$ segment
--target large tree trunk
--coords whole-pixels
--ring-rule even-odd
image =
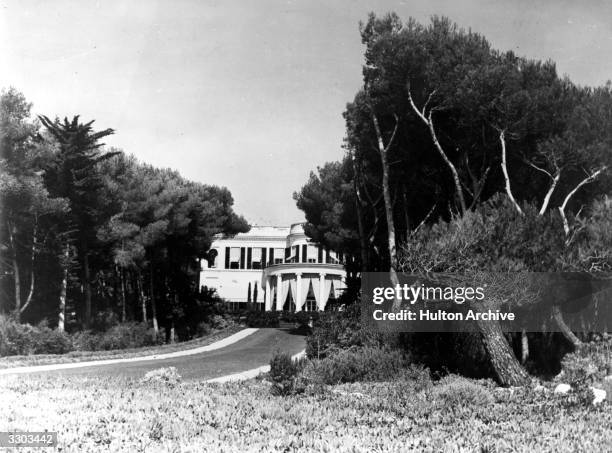
[[[500,384],[504,386],[522,386],[528,384],[530,381],[529,375],[516,358],[511,347],[503,333],[500,324],[495,321],[482,321],[478,320],[477,324],[482,335],[482,340]]]
[[[92,314],[92,298],[90,277],[89,256],[88,245],[86,240],[83,240],[82,243],[83,261],[83,284],[85,292],[85,311],[84,322],[85,328],[89,328],[91,326]]]
[[[397,270],[398,264],[396,246],[395,227],[393,215],[393,203],[391,197],[389,185],[389,167],[387,154],[398,127],[399,122],[397,118],[394,132],[385,147],[382,135],[376,115],[372,112],[372,118],[374,123],[383,173],[382,184],[388,235],[389,263],[389,271],[391,284],[395,287],[399,285],[399,280],[397,276]],[[401,303],[400,298],[395,298],[393,305],[393,310],[399,310]]]
[[[147,317],[146,300],[142,279],[142,275],[140,271],[138,271],[136,276],[137,280],[137,284],[141,306],[143,323],[144,322],[146,325],[147,321]]]
[[[122,323],[126,323],[126,303],[125,286],[125,282],[124,271],[121,267],[116,271],[118,272],[120,277],[121,295],[121,319]]]
[[[32,237],[32,243],[30,257],[30,285],[27,297],[25,303],[20,307],[19,314],[23,313],[29,305],[32,302],[35,288],[35,263],[38,245],[37,244],[38,220],[35,216]]]
[[[159,327],[157,318],[156,313],[156,302],[154,290],[154,268],[153,263],[151,260],[150,279],[150,293],[151,307],[153,327],[156,339],[159,332]]]
[[[553,305],[552,310],[553,318],[558,326],[563,336],[572,344],[574,348],[579,348],[582,344],[581,340],[574,334],[564,321],[562,313],[560,307],[557,305]]]
[[[67,296],[68,274],[70,247],[68,240],[66,242],[64,254],[64,259],[62,272],[63,272],[60,294],[59,309],[58,330],[63,331],[65,330],[65,324],[66,302]]]
[[[174,321],[172,321],[171,324],[169,339],[169,343],[173,344],[174,343],[176,342],[175,329]]]
[[[15,315],[18,323],[20,321],[21,305],[21,288],[20,269],[18,259],[17,246],[16,241],[17,229],[15,225],[10,222],[7,222],[8,233],[11,250],[11,258],[13,271],[14,283]]]

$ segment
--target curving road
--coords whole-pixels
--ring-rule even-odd
[[[187,356],[153,360],[143,360],[116,364],[96,365],[79,368],[62,369],[28,373],[27,376],[35,375],[64,376],[118,376],[140,378],[147,372],[154,369],[173,366],[182,377],[187,380],[191,379],[206,380],[242,372],[267,365],[274,351],[279,349],[293,356],[305,348],[305,337],[300,333],[291,330],[266,328],[260,329],[235,343],[216,350]]]

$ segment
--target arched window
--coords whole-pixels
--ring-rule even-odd
[[[206,259],[208,263],[208,267],[211,268],[216,268],[217,266],[217,261],[218,253],[217,249],[211,249],[208,253],[206,257]]]

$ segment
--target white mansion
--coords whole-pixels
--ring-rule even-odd
[[[217,235],[212,245],[207,258],[201,260],[200,286],[215,289],[220,297],[232,304],[241,304],[245,302],[260,304],[261,309],[268,310],[309,311],[324,310],[330,300],[337,299],[345,288],[345,272],[341,256],[314,243],[305,236],[302,224],[298,223],[287,227],[252,227],[248,233],[242,233],[231,236]]]

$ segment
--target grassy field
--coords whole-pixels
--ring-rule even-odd
[[[184,350],[208,345],[227,337],[245,328],[242,326],[236,325],[225,329],[211,332],[209,335],[184,342],[137,348],[102,351],[74,351],[63,354],[41,354],[0,357],[0,369],[28,366],[78,362],[87,361],[136,357],[180,351]]]
[[[173,385],[120,378],[40,378],[6,377],[0,379],[0,430],[58,431],[61,451],[75,452],[94,451],[130,452],[279,451],[551,451],[612,451],[612,405],[608,403],[595,407],[566,405],[566,397],[542,390],[499,389],[490,384],[456,378],[436,383],[405,378],[392,382],[349,384],[325,388],[292,397],[272,397],[268,383],[262,380],[220,385],[190,382]]]

